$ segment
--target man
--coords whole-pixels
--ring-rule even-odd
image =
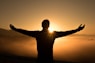
[[[43,20],[42,25],[43,28],[42,31],[29,31],[17,28],[16,28],[12,25],[10,23],[10,27],[11,29],[26,35],[33,37],[35,37],[37,41],[37,45],[38,57],[37,62],[40,63],[53,63],[53,47],[54,41],[56,38],[66,36],[77,32],[81,30],[86,26],[84,24],[82,27],[82,23],[77,29],[68,31],[63,31],[57,32],[59,31],[54,31],[53,33],[49,33],[49,29],[48,31],[49,25],[49,20],[45,19],[47,20]]]

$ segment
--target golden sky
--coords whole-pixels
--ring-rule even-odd
[[[87,34],[89,35],[84,35],[84,37],[83,37],[80,35],[77,37],[76,35],[74,36],[60,38],[56,40],[55,39],[54,50],[54,59],[63,59],[67,60],[68,59],[72,60],[76,60],[76,58],[81,59],[89,59],[93,57],[95,58],[95,36],[92,36],[93,34],[95,35],[95,31],[94,27],[95,23],[95,1],[93,0],[2,0],[2,1],[0,0],[0,28],[9,29],[9,24],[13,24],[15,27],[24,29],[29,30],[41,30],[41,23],[44,19],[48,19],[50,20],[50,24],[51,28],[52,28],[57,31],[63,31],[75,29],[81,24],[85,24],[86,25],[85,29],[77,33],[78,34]],[[3,50],[10,52],[15,53],[19,55],[24,55],[31,56],[29,55],[34,54],[34,57],[37,54],[36,45],[37,44],[32,42],[36,42],[32,39],[25,39],[24,41],[22,37],[22,40],[16,41],[18,39],[12,40],[9,36],[14,35],[7,33],[9,34],[7,39],[4,37],[5,38],[0,38],[1,41],[0,42],[1,44],[0,49]],[[2,33],[6,35],[8,34]],[[1,31],[0,33],[2,34]],[[2,35],[1,37],[3,37]],[[17,38],[19,38],[18,36]]]
[[[9,24],[13,24],[14,25],[18,28],[20,28],[30,30],[41,30],[41,22],[45,19],[49,19],[51,23],[51,27],[55,30],[59,30],[58,31],[62,30],[62,31],[66,30],[70,30],[75,29],[81,24],[86,24],[86,28],[82,31],[78,33],[81,34],[95,34],[95,30],[92,28],[94,28],[95,20],[95,1],[93,0],[13,0],[15,1],[11,0],[3,0],[1,1],[0,2],[0,28],[10,29],[9,28]]]

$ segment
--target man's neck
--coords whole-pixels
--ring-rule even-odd
[[[48,29],[47,28],[43,28],[43,31],[48,31]]]

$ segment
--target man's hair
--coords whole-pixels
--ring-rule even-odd
[[[47,19],[43,20],[42,25],[43,28],[48,28],[49,26],[49,21],[50,20]]]

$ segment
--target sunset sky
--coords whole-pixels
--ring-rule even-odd
[[[85,24],[86,26],[84,30],[78,33],[81,34],[95,34],[95,29],[93,29],[95,24],[95,1],[93,0],[0,0],[0,28],[9,29],[9,24],[13,24],[15,27],[29,30],[41,30],[41,22],[45,19],[49,19],[51,23],[51,25],[50,25],[54,30],[58,30],[58,31],[62,30],[62,31],[75,29],[81,24]]]
[[[55,40],[53,51],[54,51],[54,59],[62,60],[75,61],[82,61],[86,60],[87,61],[92,61],[93,59],[94,63],[95,63],[95,27],[94,29],[95,23],[95,0],[0,0],[0,52],[6,52],[23,56],[31,56],[31,55],[35,57],[37,56],[37,44],[34,38],[32,38],[25,36],[20,35],[15,32],[11,30],[9,31],[10,28],[9,25],[12,24],[17,28],[20,28],[28,30],[40,30],[42,29],[41,24],[44,19],[48,19],[50,22],[50,26],[53,30],[60,31],[72,30],[78,28],[78,27],[80,24],[84,24],[86,25],[84,29],[84,30],[81,31],[75,34],[80,34],[78,35],[71,35],[66,37],[60,38]],[[86,35],[81,35],[81,34],[85,34]],[[9,30],[4,30],[7,29]],[[4,29],[1,29],[2,28]]]

